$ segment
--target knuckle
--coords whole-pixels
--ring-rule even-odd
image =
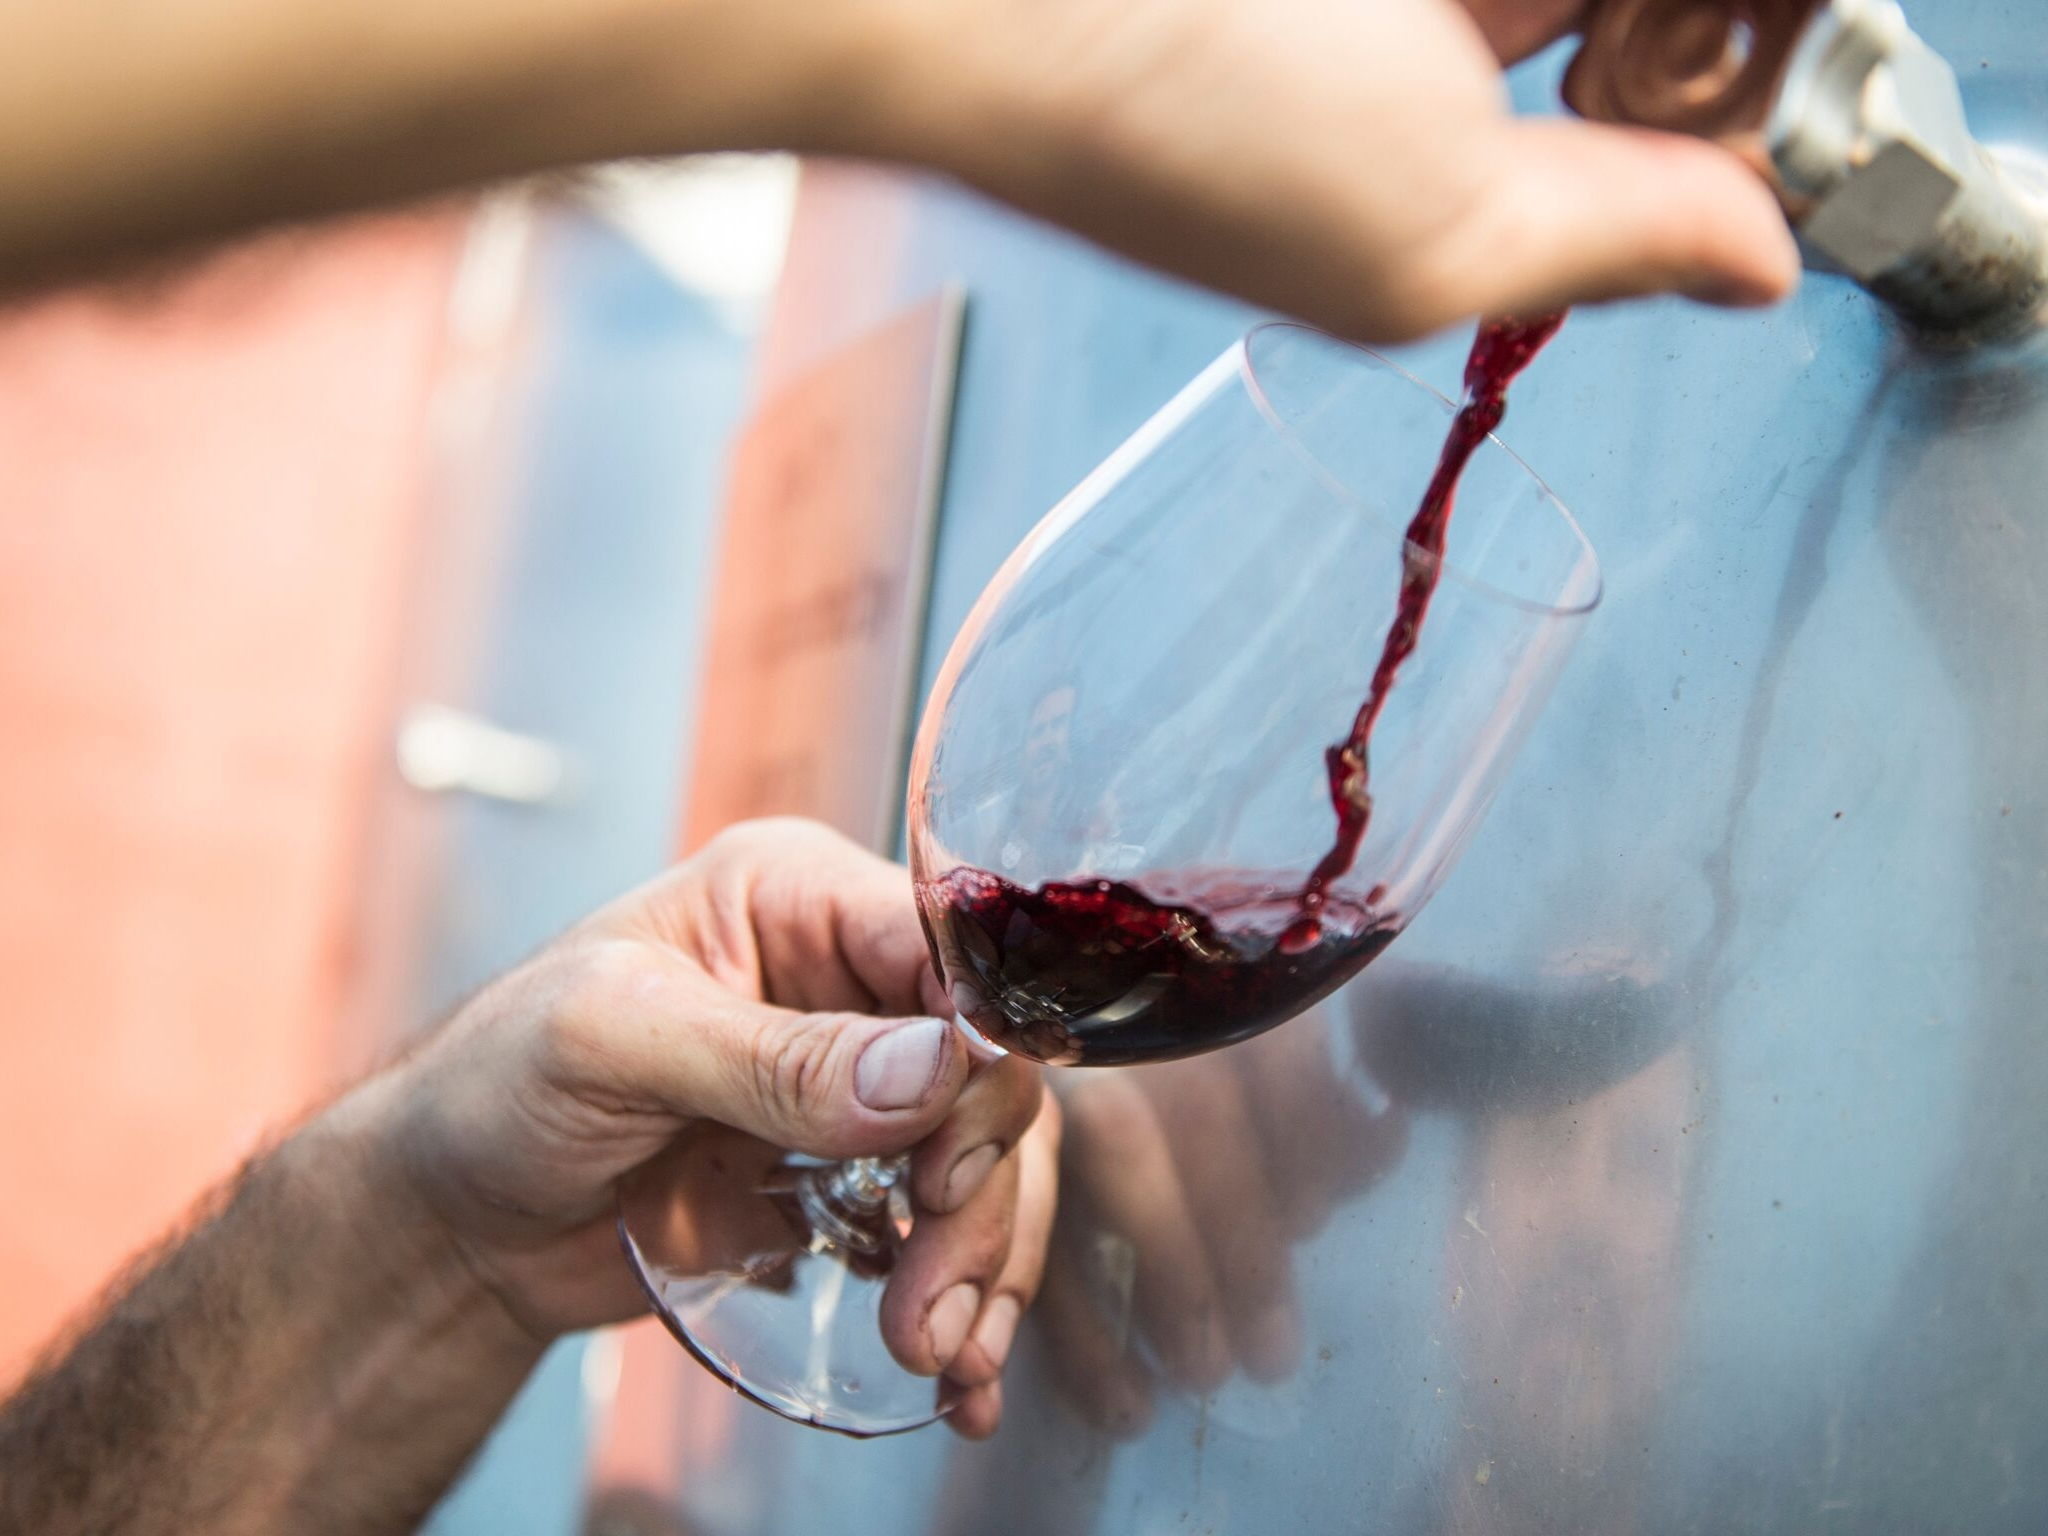
[[[548,1081],[575,1081],[586,1075],[589,1055],[583,1029],[573,1015],[551,1008],[540,1015],[534,1031],[533,1044],[535,1064],[542,1078]]]
[[[579,946],[569,962],[563,993],[555,1012],[567,1020],[585,1027],[600,1027],[616,1017],[626,1005],[647,966],[638,944],[628,940],[607,940]]]
[[[814,1017],[793,1015],[765,1023],[755,1036],[750,1057],[755,1090],[764,1107],[805,1119],[820,1113],[832,1104],[836,1079],[836,1040],[833,1032],[819,1027]]]
[[[632,990],[643,970],[634,945],[625,941],[609,941],[581,946],[557,962],[545,1005],[539,1011],[536,1043],[541,1066],[551,1077],[586,1077],[607,1056],[606,1041],[620,1017]]]
[[[717,833],[705,846],[704,852],[730,858],[753,859],[766,851],[814,846],[833,837],[826,827],[814,820],[792,815],[762,817],[730,824]]]
[[[755,820],[729,823],[706,841],[690,861],[709,874],[744,868],[758,862],[764,841],[770,838],[771,820]]]

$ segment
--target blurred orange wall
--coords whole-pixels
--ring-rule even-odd
[[[389,692],[419,500],[422,421],[462,219],[447,210],[272,237],[146,286],[45,300],[0,317],[0,1015],[0,1383],[136,1248],[161,1230],[275,1123],[327,1089],[346,1050],[334,1033],[348,974],[354,874],[371,787],[388,751]]]

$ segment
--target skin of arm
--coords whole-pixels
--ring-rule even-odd
[[[0,287],[20,288],[276,222],[605,158],[767,146],[926,164],[1144,261],[1368,341],[1403,340],[1465,316],[1672,290],[1722,302],[1765,302],[1788,290],[1797,273],[1796,252],[1770,193],[1732,155],[1693,140],[1507,113],[1499,68],[1568,30],[1579,8],[1568,0],[1265,0],[685,0],[66,0],[0,0],[9,47],[0,53]]]
[[[912,1187],[921,1212],[882,1301],[882,1333],[905,1366],[965,1390],[947,1422],[969,1437],[992,1433],[1001,1409],[999,1378],[1019,1315],[1036,1291],[1052,1216],[1059,1114],[1042,1100],[1036,1068],[1011,1058],[981,1061],[940,1003],[904,872],[807,823],[763,822],[732,829],[668,875],[605,909],[478,994],[418,1051],[346,1095],[252,1162],[0,1407],[0,1530],[50,1536],[301,1532],[340,1536],[413,1530],[480,1442],[551,1339],[645,1310],[613,1232],[616,1183],[694,1121],[708,1120],[829,1158],[913,1148]],[[758,1211],[711,1197],[687,1217],[714,1250],[724,1221],[759,1220]]]
[[[254,1162],[197,1212],[192,1230],[146,1258],[77,1340],[56,1352],[0,1412],[0,1528],[24,1533],[394,1531],[414,1529],[508,1403],[544,1347],[492,1299],[361,1131],[376,1091],[342,1103]]]

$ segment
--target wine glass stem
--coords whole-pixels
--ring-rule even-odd
[[[806,1171],[796,1185],[797,1200],[814,1231],[841,1248],[864,1254],[879,1252],[889,1241],[888,1216],[891,1192],[909,1171],[908,1153],[885,1157],[861,1157]]]

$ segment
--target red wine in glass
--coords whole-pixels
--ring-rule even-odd
[[[927,884],[919,891],[936,951],[935,961],[978,1031],[1017,1054],[1054,1065],[1109,1065],[1169,1059],[1237,1042],[1284,1021],[1338,988],[1391,942],[1400,925],[1334,894],[1326,905],[1324,936],[1295,953],[1282,950],[1282,936],[1296,919],[1298,892],[1210,877],[1176,889],[1168,878],[1149,877],[1147,891],[1109,880],[1045,884],[1029,890],[978,869],[960,867]]]
[[[1145,887],[1106,879],[1046,883],[1029,890],[979,868],[960,866],[918,885],[936,967],[979,1032],[1014,1053],[1057,1065],[1111,1065],[1171,1059],[1235,1043],[1293,1017],[1351,979],[1391,943],[1406,919],[1380,908],[1380,887],[1358,902],[1334,888],[1355,862],[1371,820],[1371,736],[1403,665],[1416,648],[1439,578],[1456,493],[1467,464],[1504,417],[1507,389],[1563,323],[1559,312],[1532,320],[1502,319],[1482,323],[1465,367],[1465,400],[1455,413],[1426,492],[1406,531],[1402,575],[1394,618],[1348,736],[1324,754],[1336,830],[1330,848],[1299,885],[1209,872],[1146,876]]]

